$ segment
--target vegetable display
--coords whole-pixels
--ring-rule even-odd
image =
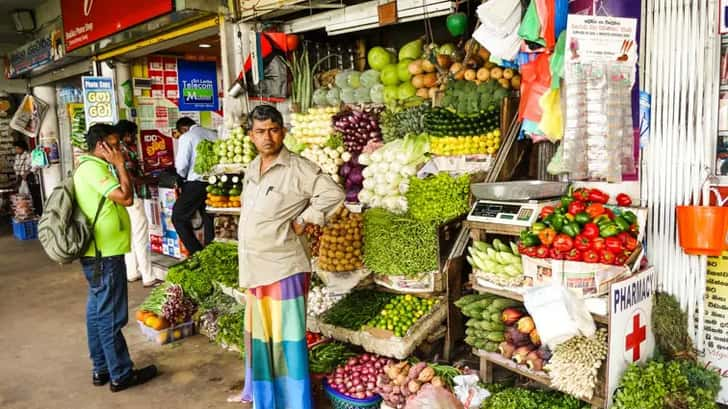
[[[367,112],[356,110],[342,112],[334,116],[333,121],[335,129],[343,134],[343,140],[346,151],[356,156],[361,153],[363,149],[370,140],[381,140],[381,131],[376,118],[373,114]]]
[[[503,316],[513,314],[507,311],[513,310],[519,317],[524,316],[520,309],[515,309],[515,307],[521,307],[520,303],[509,299],[488,295],[475,294],[471,295],[466,295],[454,303],[469,320],[466,323],[467,328],[465,342],[475,348],[490,352],[496,352],[499,348],[499,344],[506,340],[506,325],[503,321]],[[509,325],[513,324],[509,320]]]
[[[186,297],[185,297],[181,286],[167,283],[158,287],[151,291],[147,298],[136,312],[135,318],[147,326],[156,330],[160,330],[189,321],[196,310],[196,306]]]
[[[218,150],[215,149],[215,142],[208,140],[201,140],[196,147],[196,157],[194,167],[195,173],[203,175],[209,173],[213,168],[213,167],[219,163]]]
[[[415,276],[423,273],[438,270],[438,239],[436,226],[430,223],[421,222],[410,217],[397,215],[379,208],[365,210],[364,217],[364,264],[370,270],[378,274],[400,276]]]
[[[380,312],[378,316],[373,319],[366,325],[390,331],[397,337],[404,337],[412,326],[422,317],[431,311],[436,302],[436,299],[426,299],[413,296],[409,295],[399,295],[392,299]]]
[[[597,374],[607,356],[608,347],[607,342],[607,331],[601,327],[593,337],[576,336],[558,345],[553,352],[553,354],[544,368],[550,375],[552,387],[579,398],[592,399],[597,381]]]
[[[238,265],[237,244],[231,243],[212,242],[202,250],[183,262],[170,267],[167,277],[167,281],[173,284],[179,284],[186,295],[199,302],[212,293],[214,282],[218,282],[230,287],[237,287],[239,275]]]
[[[291,129],[290,134],[299,142],[310,146],[315,145],[324,145],[329,139],[334,132],[332,125],[332,117],[339,110],[336,108],[310,108],[306,114],[302,113],[291,113]]]
[[[400,214],[405,213],[408,207],[404,195],[409,185],[409,178],[415,175],[418,166],[426,161],[426,153],[429,148],[428,139],[423,135],[418,135],[396,140],[387,144],[370,154],[362,153],[359,157],[359,163],[368,166],[362,170],[363,178],[363,188],[359,193],[358,197],[361,203],[374,207],[380,207],[392,212]]]
[[[357,290],[348,294],[322,315],[322,319],[324,323],[339,327],[357,331],[379,313],[395,295],[371,290]]]
[[[323,228],[323,233],[320,238],[318,265],[325,271],[336,272],[352,271],[363,267],[362,256],[362,215],[359,213],[352,213],[342,205]]]
[[[470,176],[466,174],[454,177],[444,171],[422,179],[412,176],[409,181],[409,187],[405,195],[409,208],[409,213],[417,220],[430,223],[442,223],[453,219],[469,211]]]
[[[334,295],[326,286],[316,286],[311,289],[308,294],[307,309],[307,313],[312,316],[318,316],[324,313],[336,303],[342,297]]]
[[[215,148],[220,164],[247,164],[251,162],[257,154],[256,149],[251,139],[245,133],[243,127],[237,127],[232,129],[230,137],[226,139],[219,139],[214,142]]]
[[[216,342],[222,345],[229,346],[236,346],[241,352],[245,349],[244,333],[245,309],[243,305],[239,305],[230,311],[219,316],[216,323],[217,331]]]
[[[428,384],[448,388],[451,386],[452,378],[460,374],[458,370],[450,366],[429,364],[422,362],[413,363],[411,364],[406,361],[399,362],[390,362],[385,366],[383,374],[379,375],[376,385],[376,392],[381,395],[385,403],[390,407],[400,409],[404,408],[408,398],[415,396],[424,385]]]
[[[320,343],[310,348],[308,352],[309,366],[310,372],[320,374],[328,374],[335,370],[338,366],[343,365],[351,358],[355,357],[357,354],[352,351],[346,344],[334,341],[330,342]]]
[[[687,313],[683,310],[675,296],[662,292],[656,292],[653,301],[653,306],[652,323],[657,349],[661,355],[668,359],[691,357],[695,355],[695,348],[688,332],[688,318]]]
[[[219,177],[213,175],[208,178],[209,185],[206,187],[207,195],[206,204],[211,207],[216,208],[239,208],[241,205],[241,198],[242,190],[241,177],[236,175],[233,176],[223,175]]]
[[[190,320],[196,309],[195,305],[190,300],[184,296],[182,287],[178,285],[171,285],[167,287],[166,294],[166,299],[162,307],[162,314],[167,321],[174,325],[184,323]]]
[[[358,195],[363,187],[363,171],[364,167],[358,161],[357,157],[351,156],[351,158],[343,164],[339,170],[339,175],[343,178],[346,195],[345,200],[350,203],[355,203],[359,201]],[[350,155],[347,151],[345,154]]]
[[[349,159],[351,155],[344,151],[344,147],[334,148],[326,146],[322,147],[317,145],[313,145],[301,151],[301,156],[312,161],[321,167],[322,171],[331,176],[335,182],[339,183],[343,182],[339,175],[339,166],[344,165],[344,159]]]
[[[639,232],[636,213],[623,208],[610,208],[604,205],[609,201],[609,195],[597,189],[578,189],[562,197],[558,206],[546,206],[542,209],[538,219],[529,229],[521,232],[519,243],[519,252],[524,255],[539,258],[547,258],[614,265],[625,265],[635,251],[638,251],[639,243],[637,239]]]
[[[473,243],[468,249],[467,261],[476,269],[483,273],[482,278],[500,285],[509,286],[518,285],[522,282],[523,276],[523,266],[521,258],[518,255],[518,249],[514,243],[510,243],[510,247],[506,245],[498,239],[494,239],[491,244],[476,240]]]
[[[508,95],[508,91],[498,84],[498,81],[494,79],[489,79],[479,84],[473,82],[462,80],[450,81],[445,91],[444,97],[441,103],[442,106],[454,110],[459,114],[465,116],[477,114],[484,114],[487,112],[490,117],[498,119],[498,125],[500,120],[499,115],[503,99]]]
[[[477,114],[466,116],[444,108],[435,108],[424,116],[424,125],[426,132],[434,137],[455,137],[484,135],[495,130],[500,129],[499,114],[495,113]]]
[[[422,103],[413,107],[409,107],[399,110],[388,109],[382,112],[379,117],[379,122],[384,142],[389,142],[406,136],[412,134],[420,134],[425,132],[424,118],[432,109],[430,103]]]
[[[571,396],[556,391],[538,390],[533,390],[520,387],[511,387],[493,393],[489,398],[485,400],[481,409],[587,409],[591,406]],[[489,391],[494,388],[488,387]]]
[[[376,384],[378,376],[384,372],[384,368],[388,362],[387,358],[376,356],[378,355],[362,354],[361,356],[349,358],[346,364],[338,366],[333,373],[328,378],[329,385],[335,390],[347,396],[358,399],[364,399],[373,397],[376,393]]]

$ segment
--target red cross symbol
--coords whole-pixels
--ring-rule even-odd
[[[632,361],[635,362],[640,359],[640,344],[646,340],[646,326],[640,326],[640,314],[638,313],[633,316],[632,332],[626,335],[625,344],[626,351],[632,350]]]

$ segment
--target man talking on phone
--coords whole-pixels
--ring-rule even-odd
[[[93,240],[80,261],[89,286],[86,313],[87,337],[92,366],[92,383],[96,386],[102,386],[110,382],[110,391],[117,392],[147,382],[158,374],[154,364],[141,369],[134,369],[122,331],[128,320],[128,301],[126,268],[124,255],[130,251],[131,231],[130,221],[126,208],[133,203],[133,186],[125,165],[125,157],[119,149],[120,138],[113,125],[97,124],[90,127],[86,136],[88,153],[79,158],[80,163],[73,177],[76,203],[88,221],[94,221]],[[97,250],[100,254],[100,261],[96,258]]]

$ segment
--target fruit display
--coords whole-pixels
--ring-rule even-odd
[[[491,244],[476,240],[473,243],[468,249],[468,253],[467,260],[475,270],[479,270],[478,277],[485,279],[499,285],[508,286],[515,286],[520,284],[523,279],[523,264],[516,245],[512,243],[508,246],[498,239],[494,239]]]
[[[300,142],[310,146],[319,145],[324,145],[329,139],[334,132],[332,125],[332,116],[338,112],[338,108],[330,108],[310,108],[306,114],[300,113],[291,113],[291,126],[290,135]]]
[[[411,107],[397,108],[384,110],[379,117],[379,122],[384,142],[387,143],[399,138],[403,138],[408,135],[415,135],[424,133],[426,130],[424,124],[424,118],[432,109],[430,102],[424,102]]]
[[[438,57],[438,61],[442,61],[441,66],[448,67],[450,76],[455,80],[465,80],[478,84],[492,79],[498,82],[499,85],[505,89],[519,89],[521,84],[521,75],[514,69],[501,67],[491,61],[491,53],[485,48],[472,39],[465,42],[463,49],[455,51],[449,55],[441,53]]]
[[[435,387],[450,388],[452,384],[452,378],[461,374],[459,370],[451,366],[445,365],[430,364],[425,362],[410,363],[406,361],[390,362],[384,367],[384,373],[377,378],[377,393],[381,395],[385,404],[392,408],[403,409],[407,403],[408,399],[414,398],[424,386],[431,385]]]
[[[323,233],[320,238],[320,243],[318,264],[321,269],[332,272],[339,272],[352,271],[363,267],[362,256],[362,215],[358,213],[352,213],[346,207],[342,206],[332,217],[323,229]]]
[[[444,97],[441,102],[441,106],[455,110],[458,114],[466,116],[476,114],[484,114],[489,111],[494,117],[498,117],[503,99],[507,96],[509,92],[499,85],[497,81],[491,79],[478,84],[469,81],[461,80],[450,81],[445,91]]]
[[[466,324],[467,328],[465,342],[475,348],[490,352],[498,352],[499,344],[506,340],[506,328],[501,315],[505,315],[504,311],[521,307],[520,303],[512,300],[491,295],[472,294],[463,297],[454,303],[461,311],[463,315],[469,318]]]
[[[409,185],[409,178],[415,175],[418,167],[426,162],[427,158],[426,154],[429,149],[428,139],[426,135],[415,135],[402,139],[398,139],[383,146],[370,154],[362,153],[359,157],[359,163],[367,166],[361,171],[364,179],[362,183],[363,187],[358,196],[361,203],[374,207],[380,207],[397,214],[405,213],[408,207],[404,195]]]
[[[411,84],[416,90],[416,95],[424,99],[433,99],[437,93],[441,88],[441,79],[438,75],[437,66],[428,59],[422,58],[409,62],[407,68],[411,76]]]
[[[625,265],[634,252],[639,250],[637,216],[632,211],[625,208],[614,208],[605,206],[609,199],[609,195],[597,189],[577,189],[562,197],[558,206],[546,206],[541,210],[538,220],[528,229],[521,232],[519,243],[519,253],[530,257],[577,261],[615,265]]]
[[[313,103],[319,107],[330,107],[337,110],[341,103],[350,104],[364,104],[373,103],[380,104],[384,101],[383,88],[380,79],[381,74],[378,70],[370,69],[362,72],[351,70],[337,71],[332,81],[315,90],[313,94]]]
[[[322,321],[326,324],[357,331],[364,325],[379,314],[382,309],[396,296],[392,294],[380,292],[368,289],[362,290],[354,290],[345,296],[321,316]]]
[[[379,315],[370,321],[367,325],[372,327],[390,331],[397,337],[404,337],[415,323],[422,317],[429,313],[437,301],[434,299],[427,299],[414,296],[409,295],[399,295],[395,297],[380,311]]]
[[[578,336],[574,337],[556,346],[550,358],[544,368],[549,374],[551,381],[551,386],[561,391],[572,395],[578,398],[591,399],[593,396],[598,377],[598,372],[606,358],[608,349],[607,340],[608,332],[602,327],[592,337]]]
[[[252,141],[242,127],[237,127],[231,130],[230,138],[224,139],[219,139],[215,141],[215,149],[219,158],[219,164],[248,164],[256,157],[257,153],[256,149]]]
[[[211,175],[208,179],[208,186],[206,187],[207,195],[206,205],[214,208],[241,208],[241,197],[242,189],[241,178],[238,176],[223,175],[219,177]]]
[[[362,354],[361,356],[349,358],[346,364],[338,366],[336,369],[327,379],[328,384],[336,391],[349,397],[360,399],[372,398],[376,393],[376,383],[379,375],[384,373],[384,368],[389,361],[387,358],[369,354]]]
[[[424,178],[413,177],[409,178],[409,186],[405,194],[409,208],[409,213],[417,220],[430,223],[443,223],[463,214],[469,211],[470,176],[466,174],[454,177],[444,171]]]

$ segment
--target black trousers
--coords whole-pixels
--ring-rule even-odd
[[[181,193],[175,203],[172,214],[172,222],[182,242],[191,255],[201,250],[204,246],[195,236],[192,222],[195,212],[199,211],[202,218],[204,230],[205,243],[209,243],[213,241],[214,237],[214,229],[213,218],[206,213],[206,189],[207,183],[203,182],[194,181],[192,182],[185,182],[182,187]]]

